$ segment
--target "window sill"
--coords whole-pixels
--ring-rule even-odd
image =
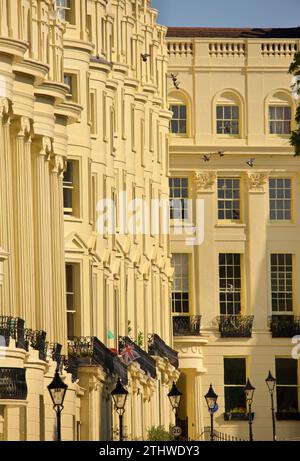
[[[64,221],[67,222],[75,222],[82,223],[83,221],[83,219],[68,215],[64,215]]]
[[[277,411],[276,416],[277,421],[300,421],[300,412],[278,412]]]
[[[246,228],[246,224],[244,223],[238,222],[224,221],[225,222],[218,221],[218,222],[215,226],[215,228],[224,228],[228,227],[229,228]]]
[[[283,220],[281,221],[268,221],[267,225],[271,227],[297,227],[297,226],[293,221]]]

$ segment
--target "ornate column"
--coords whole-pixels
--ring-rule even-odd
[[[63,204],[63,174],[65,166],[65,161],[63,157],[55,154],[51,159],[50,170],[50,200],[51,204],[50,208],[51,218],[52,252],[52,270],[53,292],[53,307],[54,337],[56,341],[63,345],[64,350],[66,348],[67,340],[66,300],[65,289],[65,264],[64,241],[64,227]]]
[[[266,310],[265,307],[268,302],[268,281],[266,277],[261,277],[261,274],[267,274],[267,267],[268,267],[266,246],[267,232],[266,225],[268,221],[268,198],[266,194],[266,185],[268,178],[269,172],[265,171],[255,171],[247,173],[248,193],[248,232],[247,255],[245,263],[246,270],[249,274],[250,286],[248,291],[249,295],[247,304],[252,311],[247,313],[255,315],[255,326],[257,330],[263,329],[267,329],[267,318],[265,314]]]
[[[214,280],[215,280],[213,259],[212,254],[212,250],[214,247],[214,227],[216,220],[215,187],[217,176],[216,171],[196,171],[194,176],[195,194],[195,201],[193,209],[194,217],[194,224],[199,230],[199,226],[203,226],[204,230],[204,241],[199,245],[195,245],[193,253],[194,261],[194,272],[195,314],[202,315],[203,324],[206,323],[204,307],[209,303],[210,307],[208,314],[211,316],[214,303],[213,297],[215,290]],[[204,200],[204,222],[197,223],[197,212],[198,208],[197,204],[199,200]],[[206,268],[203,270],[200,268]]]
[[[14,232],[15,258],[16,287],[15,291],[16,295],[16,315],[24,319],[29,327],[36,328],[35,316],[34,263],[33,227],[32,179],[31,162],[31,139],[30,135],[31,131],[30,120],[26,117],[20,117],[15,121],[11,137],[13,152],[12,151],[13,163],[13,196]]]
[[[53,309],[52,278],[51,237],[50,187],[49,164],[50,156],[52,149],[52,144],[51,139],[47,137],[43,137],[33,144],[32,154],[34,194],[33,196],[34,210],[35,252],[35,271],[36,293],[36,328],[47,332],[47,339],[53,342],[55,341],[54,332]]]
[[[6,143],[9,139],[5,136],[5,132],[9,123],[8,110],[9,112],[9,100],[0,98],[0,139],[2,140],[0,143],[0,291],[0,311],[2,315],[9,315],[12,307],[9,297],[9,279],[8,266],[2,262],[5,260],[1,256],[2,255],[6,254],[5,261],[7,258],[7,251],[9,247],[9,234],[8,229],[12,227],[8,223],[7,181],[10,179],[7,177],[6,164],[6,150],[8,147]]]

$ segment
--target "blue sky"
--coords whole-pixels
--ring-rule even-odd
[[[168,26],[197,27],[293,27],[300,26],[300,0],[152,0],[152,6],[160,11],[159,18],[160,23]]]

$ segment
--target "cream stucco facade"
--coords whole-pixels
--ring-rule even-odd
[[[181,203],[175,204],[178,213],[184,213],[186,229],[196,222],[196,200],[200,200],[204,209],[200,222],[204,230],[204,238],[202,244],[188,245],[186,232],[175,231],[182,219],[172,221],[171,250],[173,256],[184,254],[188,263],[188,288],[189,306],[182,304],[173,315],[175,330],[174,344],[179,351],[182,390],[185,397],[180,419],[188,418],[188,433],[191,438],[197,438],[204,427],[211,426],[204,396],[211,382],[218,397],[219,408],[214,417],[215,430],[248,440],[248,421],[234,420],[235,414],[225,421],[224,412],[237,411],[233,402],[235,390],[229,390],[249,378],[256,389],[252,409],[254,413],[253,428],[255,440],[272,440],[271,401],[265,381],[269,370],[275,375],[281,362],[277,359],[287,358],[298,367],[297,361],[292,359],[292,336],[299,334],[299,220],[299,159],[294,157],[287,132],[278,128],[282,133],[270,134],[270,106],[286,107],[292,124],[297,103],[291,93],[291,78],[287,71],[294,54],[299,48],[299,31],[291,30],[288,39],[281,36],[282,31],[170,28],[168,32],[169,72],[174,74],[180,83],[178,91],[169,80],[169,102],[176,112],[178,106],[186,108],[186,113],[175,114],[174,119],[181,119],[182,130],[175,121],[170,138],[170,170],[172,178],[186,178],[181,194],[175,182],[172,198],[185,197],[191,200],[190,210],[185,212]],[[280,314],[289,314],[290,332],[278,336],[270,331],[270,317],[278,313],[272,295],[276,290],[271,283],[271,265],[270,258],[272,254],[290,254],[293,261],[292,285],[289,289],[293,298],[292,306]],[[270,207],[274,179],[287,178],[292,191],[290,197],[291,212],[283,216],[280,212],[272,219]],[[281,439],[300,437],[296,411],[293,418],[277,416],[277,437]],[[235,358],[244,360],[243,378],[229,383],[224,368]],[[225,271],[220,255],[238,255],[238,281],[234,275],[234,263],[228,263]],[[235,106],[238,115],[226,114],[217,106],[229,108]],[[281,392],[278,371],[277,398]],[[182,316],[185,321],[185,331],[181,333]],[[233,182],[227,184],[225,179],[236,180],[236,190]],[[299,380],[294,390],[299,397]],[[230,209],[239,214],[230,216]],[[198,327],[199,319],[201,315],[201,331]],[[191,388],[195,389],[194,395],[187,390]],[[276,412],[281,412],[275,402]],[[232,205],[230,199],[238,201]]]
[[[11,440],[55,440],[55,415],[47,388],[57,365],[68,387],[62,419],[62,440],[110,440],[118,437],[118,422],[110,394],[119,376],[129,391],[124,423],[125,438],[146,440],[148,428],[162,424],[167,428],[174,418],[167,396],[170,386],[179,377],[177,353],[170,348],[172,341],[169,295],[172,278],[168,236],[153,232],[143,235],[138,228],[138,219],[133,223],[137,230],[134,236],[122,225],[121,212],[116,214],[117,233],[97,232],[104,221],[99,200],[108,199],[118,206],[125,191],[128,210],[132,199],[142,199],[149,205],[151,199],[168,199],[168,159],[167,142],[169,119],[166,88],[167,58],[165,39],[166,29],[156,23],[157,13],[147,0],[83,1],[0,1],[0,90],[1,94],[0,155],[0,276],[1,342],[1,438]],[[118,356],[119,340],[134,346],[136,360],[127,366]],[[150,54],[145,62],[140,54]]]

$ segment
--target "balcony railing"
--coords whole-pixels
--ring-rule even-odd
[[[128,380],[126,367],[114,353],[110,350],[96,337],[75,337],[68,341],[68,361],[70,366],[74,368],[74,358],[78,363],[78,360],[96,365],[100,365],[108,374],[115,374],[122,380],[123,384],[127,384]]]
[[[0,400],[26,400],[27,396],[26,372],[25,368],[4,368],[0,367]]]
[[[178,357],[178,352],[174,350],[165,343],[157,334],[154,334],[149,337],[148,346],[148,350],[149,354],[155,356],[159,356],[168,359],[171,364],[176,368],[178,368],[179,364]]]
[[[0,334],[4,339],[3,345],[8,347],[10,343],[10,339],[14,339],[16,342],[16,347],[19,348],[25,349],[24,332],[25,330],[24,325],[25,323],[23,319],[11,317],[12,316],[0,316]]]
[[[39,351],[39,359],[45,361],[46,359],[47,353],[46,332],[41,330],[39,330],[25,329],[25,349],[28,351],[30,345],[33,349]]]
[[[300,335],[300,318],[292,315],[277,315],[279,316],[273,315],[275,316],[270,317],[269,321],[270,325],[270,329],[273,338],[290,338],[297,335]]]
[[[136,362],[140,365],[141,369],[143,369],[145,373],[149,375],[153,378],[156,378],[156,368],[154,359],[146,352],[142,349],[128,337],[121,337],[119,343],[119,347],[120,353],[127,345],[131,346],[134,352]]]
[[[50,353],[52,360],[57,362],[58,364],[60,361],[61,353],[62,349],[62,345],[58,343],[46,343],[47,348]]]
[[[174,316],[173,319],[173,332],[174,336],[200,336],[201,322],[201,318],[200,314],[195,316]]]
[[[218,317],[219,329],[221,337],[241,337],[250,338],[252,335],[252,331],[254,316],[234,315],[222,315]]]

